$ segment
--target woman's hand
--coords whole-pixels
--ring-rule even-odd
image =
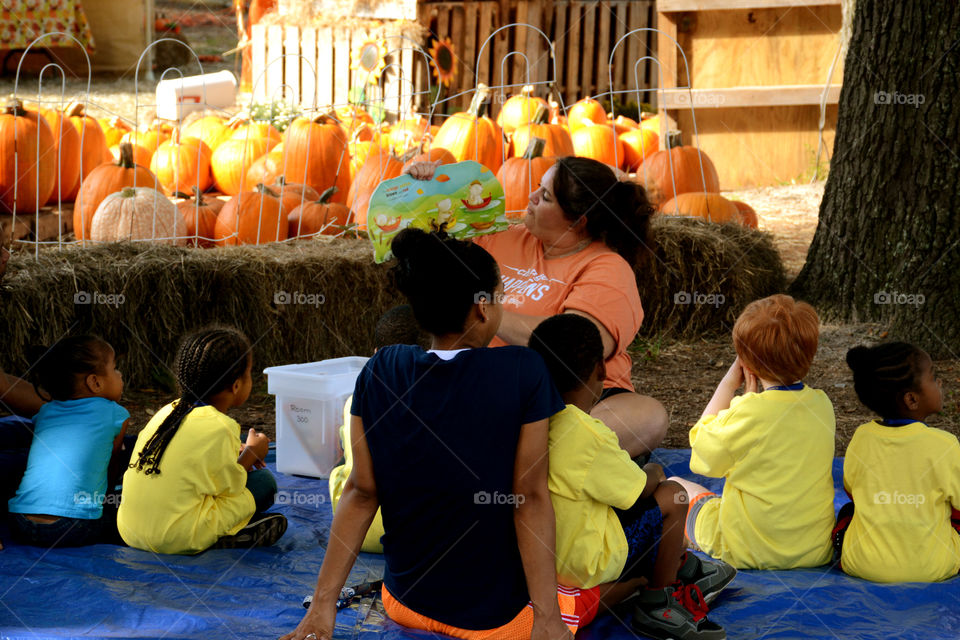
[[[440,159],[436,161],[424,161],[411,164],[405,172],[415,179],[424,181],[431,180],[433,177],[437,168],[443,163]]]
[[[324,604],[314,599],[303,618],[294,631],[282,636],[280,640],[332,640],[335,622],[336,608],[335,604],[329,603]]]

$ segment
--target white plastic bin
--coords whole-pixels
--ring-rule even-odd
[[[191,112],[208,108],[223,108],[230,107],[236,99],[237,87],[237,80],[230,71],[224,70],[219,72],[185,77],[169,77],[159,82],[156,89],[157,118],[180,121]]]
[[[342,455],[339,433],[345,401],[353,392],[356,380],[368,357],[344,357],[311,363],[271,367],[264,370],[268,378],[268,392],[276,396],[276,463],[278,472],[315,477],[327,477]]]

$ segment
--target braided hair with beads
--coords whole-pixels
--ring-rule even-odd
[[[175,369],[180,395],[173,408],[143,447],[136,462],[130,464],[130,468],[149,474],[160,474],[159,463],[167,447],[187,415],[196,407],[206,403],[209,398],[222,391],[230,388],[233,383],[244,376],[251,357],[251,345],[246,336],[236,329],[225,327],[216,327],[201,330],[187,336],[182,340],[177,353]]]

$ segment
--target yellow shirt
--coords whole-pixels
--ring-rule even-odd
[[[646,475],[620,446],[616,434],[602,422],[593,418],[575,406],[569,405],[551,418],[549,424],[549,468],[548,485],[556,517],[556,550],[558,582],[563,585],[587,588],[619,579],[627,560],[628,546],[622,526],[612,507],[627,509],[637,501],[646,483]]]
[[[247,472],[237,461],[241,445],[239,424],[210,405],[192,409],[169,442],[159,464],[159,472],[149,475],[131,468],[124,473],[122,499],[117,518],[119,533],[128,546],[160,553],[196,553],[207,549],[221,536],[235,534],[248,523],[255,510],[254,496],[246,488]],[[136,462],[141,450],[173,407],[172,402],[157,412],[138,436],[131,460]]]
[[[844,485],[854,501],[855,511],[844,539],[842,554],[842,567],[847,574],[878,582],[939,581],[956,575],[960,569],[960,536],[950,524],[951,508],[960,508],[960,445],[956,436],[919,422],[897,427],[886,427],[874,421],[861,425],[856,431],[847,448],[844,464]]]
[[[329,481],[329,486],[333,511],[335,511],[347,480],[352,470],[353,465],[352,444],[349,427],[351,419],[352,394],[346,401],[344,409],[344,421],[340,428],[340,436],[343,448],[345,463],[331,470]],[[381,511],[378,507],[375,517],[370,526],[362,544],[361,551],[372,553],[383,553],[383,547],[380,541],[384,533]]]
[[[700,512],[695,525],[696,542],[706,552],[739,568],[774,569],[818,566],[830,561],[832,554],[830,535],[834,524],[832,468],[835,431],[835,419],[832,404],[824,392],[806,386],[798,391],[767,390],[761,393],[748,393],[732,400],[730,408],[714,416],[704,416],[690,431],[691,454],[690,468],[692,472],[711,477],[726,477],[722,498],[708,501]]]

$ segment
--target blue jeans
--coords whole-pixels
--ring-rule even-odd
[[[0,514],[7,512],[7,501],[15,495],[26,468],[27,458],[33,435],[33,425],[32,420],[15,416],[0,417]]]
[[[47,548],[84,546],[101,543],[113,543],[116,533],[115,510],[113,520],[106,508],[103,517],[94,520],[61,517],[54,522],[47,524],[34,522],[21,514],[10,514],[11,532],[20,543]]]

